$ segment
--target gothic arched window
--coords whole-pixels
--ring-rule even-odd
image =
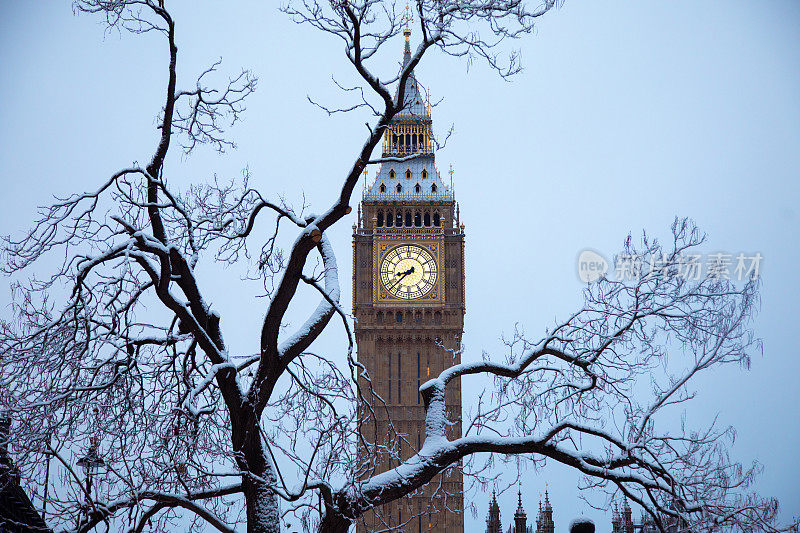
[[[406,179],[411,179],[411,172],[409,168],[407,171],[406,169]]]
[[[393,224],[393,214],[391,210],[387,212],[386,219],[386,225],[387,227],[391,227]]]
[[[401,184],[398,183],[396,187],[396,191],[397,193],[401,193],[402,192],[402,188]]]
[[[430,213],[426,211],[424,214],[424,226],[430,226],[431,224],[431,222]]]
[[[384,216],[383,211],[378,211],[377,216],[377,220],[376,225],[379,227],[383,226],[384,220]]]
[[[419,184],[416,184],[415,187],[415,193],[419,193],[421,192],[421,188]]]
[[[385,193],[386,192],[386,188],[385,184],[382,183],[380,186],[380,191],[381,193]]]
[[[406,211],[405,216],[405,226],[406,226],[410,227],[412,224],[412,216],[410,211]]]
[[[439,226],[440,224],[440,214],[437,212],[436,211],[433,215],[433,225],[435,226]]]
[[[428,170],[424,169],[422,171],[422,178],[425,179],[427,178],[427,171]]]
[[[417,211],[414,216],[414,226],[419,227],[422,225],[421,212]]]
[[[437,191],[437,187],[435,183],[431,185],[431,191],[432,193],[436,193]]]
[[[390,178],[394,178],[395,176],[395,172],[393,169],[389,171],[389,176]]]
[[[399,227],[403,225],[403,217],[401,212],[399,210],[396,214],[396,223],[395,225]]]

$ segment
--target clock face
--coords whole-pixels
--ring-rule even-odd
[[[427,249],[413,245],[402,245],[394,248],[382,259],[380,266],[380,279],[383,286],[392,296],[400,299],[411,300],[423,297],[434,287],[438,274],[437,264],[433,256]]]

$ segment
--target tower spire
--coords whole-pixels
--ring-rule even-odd
[[[405,23],[405,27],[403,33],[405,38],[404,53],[404,59],[403,66],[405,67],[409,62],[411,57],[410,46],[410,38],[411,34],[410,23],[413,19],[413,16],[410,11],[409,5],[407,2],[406,7],[406,12],[404,17]]]
[[[513,533],[527,533],[527,517],[522,505],[521,496],[521,481],[518,488],[518,506],[514,516]]]
[[[542,503],[540,493],[539,512],[539,516],[537,520],[537,533],[555,533],[555,529],[553,517],[553,510],[549,498],[549,488],[546,483],[546,488],[544,496],[544,503]]]
[[[490,501],[489,510],[486,522],[486,533],[502,533],[499,504],[496,499],[496,493],[494,489],[492,493],[492,498]]]

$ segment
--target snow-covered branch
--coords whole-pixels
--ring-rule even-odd
[[[484,471],[475,456],[483,453],[523,456],[535,464],[553,460],[583,472],[586,486],[623,493],[656,517],[672,513],[696,529],[708,527],[771,528],[775,503],[746,493],[759,467],[742,468],[727,457],[730,428],[664,426],[666,416],[696,397],[691,385],[701,374],[730,363],[744,365],[759,347],[749,325],[757,303],[757,283],[736,286],[724,280],[656,276],[625,283],[603,279],[585,289],[584,307],[533,340],[517,329],[507,342],[510,355],[457,364],[419,386],[426,413],[425,442],[416,445],[388,418],[393,444],[365,436],[364,426],[389,411],[363,364],[354,359],[351,318],[342,306],[339,273],[329,234],[350,212],[355,186],[367,165],[410,158],[372,157],[392,120],[406,105],[406,81],[430,52],[481,58],[504,77],[520,70],[515,52],[504,49],[507,42],[530,32],[535,21],[558,3],[544,0],[531,9],[518,0],[413,0],[416,46],[404,64],[381,73],[377,53],[404,29],[397,3],[378,0],[292,1],[282,9],[296,21],[338,39],[358,86],[337,88],[358,98],[357,104],[323,108],[371,112],[366,136],[339,177],[336,191],[317,214],[250,186],[249,169],[238,179],[195,184],[179,192],[167,180],[173,138],[190,152],[200,142],[222,150],[233,145],[222,130],[238,121],[256,81],[247,70],[214,88],[210,83],[219,63],[193,77],[195,88],[178,91],[178,29],[166,0],[76,0],[76,11],[100,15],[107,27],[160,38],[164,60],[153,65],[165,78],[151,154],[131,154],[130,160],[149,161],[100,178],[93,191],[54,200],[20,239],[3,238],[3,272],[15,278],[11,319],[0,321],[0,408],[13,417],[15,461],[38,502],[53,484],[46,464],[58,463],[60,489],[48,492],[48,519],[57,527],[88,531],[102,523],[124,523],[135,532],[154,524],[160,531],[185,516],[226,532],[245,521],[250,532],[279,533],[283,516],[299,516],[305,529],[343,533],[370,508],[409,495],[449,468],[462,468],[480,482]],[[247,270],[241,283],[257,282],[253,313],[261,318],[244,357],[231,356],[222,331],[227,324],[209,299],[218,280],[201,276],[209,266],[223,278],[239,263]],[[623,252],[663,256],[665,273],[680,267],[680,256],[703,241],[690,221],[677,221],[668,247],[645,237],[637,246],[628,238]],[[463,420],[445,403],[449,386],[487,376],[492,385]],[[72,464],[88,449],[102,457],[109,474],[95,491],[88,491]],[[320,354],[313,346],[336,313],[348,337],[346,350]],[[319,298],[290,334],[287,314],[305,285]],[[18,279],[52,257],[59,262],[46,278]],[[375,456],[391,458],[391,468],[378,474]],[[314,272],[315,249],[320,254],[321,272]],[[450,431],[457,423],[466,428],[463,437]]]

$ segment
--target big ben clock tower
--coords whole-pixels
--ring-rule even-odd
[[[397,466],[398,458],[404,460],[414,455],[425,441],[425,412],[418,386],[460,360],[459,350],[465,314],[464,269],[464,226],[460,224],[453,189],[445,185],[436,166],[430,107],[426,104],[422,88],[412,72],[405,85],[406,105],[385,130],[383,145],[384,159],[373,184],[365,191],[353,237],[353,304],[358,360],[368,370],[370,382],[363,393],[372,398],[369,418],[360,431],[371,451],[367,461],[375,473]],[[381,531],[463,533],[463,483],[460,471],[451,468],[412,495],[369,512],[358,528],[358,532]],[[446,398],[451,438],[461,436],[461,382],[450,383]],[[405,65],[410,59],[409,28],[405,28]]]

